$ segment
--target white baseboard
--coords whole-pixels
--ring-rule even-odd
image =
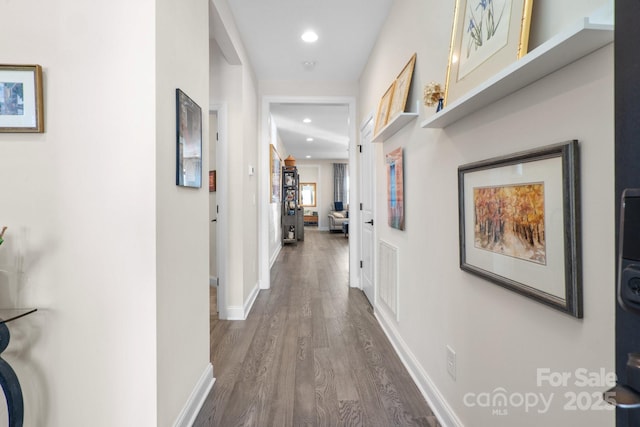
[[[245,320],[247,318],[256,299],[260,290],[260,288],[259,283],[256,283],[247,300],[244,305],[244,316]]]
[[[280,244],[274,253],[271,257],[270,262],[270,268],[272,268],[282,248],[282,244]]]
[[[383,310],[374,310],[375,316],[391,343],[402,362],[407,369],[415,383],[421,392],[440,424],[444,427],[463,427],[462,423],[456,415],[443,396],[421,366],[417,359],[391,322],[387,320]]]
[[[225,320],[245,320],[244,314],[244,310],[242,306],[228,306],[226,312],[227,315]]]
[[[322,227],[318,227],[318,230],[321,231],[329,231],[329,227],[327,225],[326,227],[324,226]]]
[[[209,281],[209,285],[213,287],[217,286],[218,280],[218,278],[214,276],[210,276]]]
[[[227,308],[227,316],[226,320],[245,320],[250,312],[251,309],[258,295],[260,288],[258,283],[256,283],[249,296],[245,302],[243,306],[231,306]]]
[[[184,407],[175,422],[173,427],[191,427],[193,424],[209,393],[212,388],[215,381],[213,377],[213,367],[210,362],[196,384]]]

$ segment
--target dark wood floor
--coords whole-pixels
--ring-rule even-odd
[[[271,290],[260,292],[247,321],[223,321],[211,316],[211,354],[216,382],[193,426],[256,426],[263,427],[298,426],[407,426],[440,427],[434,416],[375,319],[368,301],[362,291],[348,288],[348,240],[343,235],[306,229],[304,242],[284,247],[271,272]]]

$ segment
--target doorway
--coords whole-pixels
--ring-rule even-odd
[[[279,210],[276,204],[272,202],[271,187],[271,147],[278,145],[277,132],[273,131],[278,125],[273,123],[272,112],[280,106],[313,106],[345,106],[346,134],[345,143],[342,153],[346,154],[345,159],[350,165],[355,165],[357,142],[355,122],[355,99],[351,97],[264,97],[262,101],[262,128],[261,132],[262,138],[259,150],[260,154],[260,196],[259,219],[260,223],[259,244],[259,262],[260,268],[259,277],[261,289],[270,289],[270,266],[281,247],[275,244],[278,230],[279,218],[274,217]],[[358,252],[359,230],[355,229],[349,229],[349,286],[361,288],[359,277],[359,256]],[[349,191],[349,223],[358,223],[360,216],[358,208],[358,185],[355,167],[350,167],[348,177],[351,184]],[[333,191],[328,196],[317,188],[319,203],[322,199],[322,205],[317,209],[319,230],[323,228],[323,220],[328,221],[320,210],[326,208],[327,213],[333,199]],[[316,137],[305,134],[298,135],[308,144],[314,144]],[[329,180],[333,173],[322,172],[323,182]],[[324,132],[321,136],[329,139],[337,137],[329,132]],[[313,118],[311,123],[304,123],[301,119],[292,119],[298,124],[313,124]],[[314,159],[312,154],[312,159],[306,159],[304,155],[302,160],[318,160],[312,163],[320,163],[320,159]],[[310,142],[307,138],[314,138]]]
[[[370,115],[365,121],[360,130],[360,163],[359,168],[360,174],[361,212],[362,216],[359,225],[361,232],[360,252],[362,260],[361,267],[361,272],[362,288],[372,307],[376,307],[375,298],[375,281],[374,274],[375,266],[374,207],[375,203],[374,162],[374,157],[372,141],[373,131],[374,126],[373,115]]]
[[[216,154],[217,150],[218,128],[218,115],[217,111],[211,111],[209,115],[210,142],[209,145],[209,179],[208,183],[209,187],[209,273],[210,295],[210,314],[212,318],[218,318],[219,310],[218,291],[219,279],[218,281],[217,241],[218,215],[217,192],[217,159]]]

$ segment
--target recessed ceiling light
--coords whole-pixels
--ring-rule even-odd
[[[312,156],[309,155],[305,156],[307,159],[312,158],[310,157]]]
[[[304,118],[303,121],[305,123],[311,123],[311,119],[309,118]]]
[[[301,37],[302,40],[308,43],[312,43],[317,41],[318,39],[318,34],[311,30],[307,30],[309,31],[304,32]]]
[[[307,142],[311,142],[315,140],[314,139],[310,137],[306,139]]]
[[[303,63],[302,63],[305,70],[310,71],[314,69],[316,65],[316,62],[312,60],[306,60],[308,61],[303,61]]]

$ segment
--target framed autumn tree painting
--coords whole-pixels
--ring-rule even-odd
[[[534,150],[465,165],[458,168],[459,192],[460,264],[461,269],[577,317],[582,317],[581,266],[578,141],[571,141]]]

